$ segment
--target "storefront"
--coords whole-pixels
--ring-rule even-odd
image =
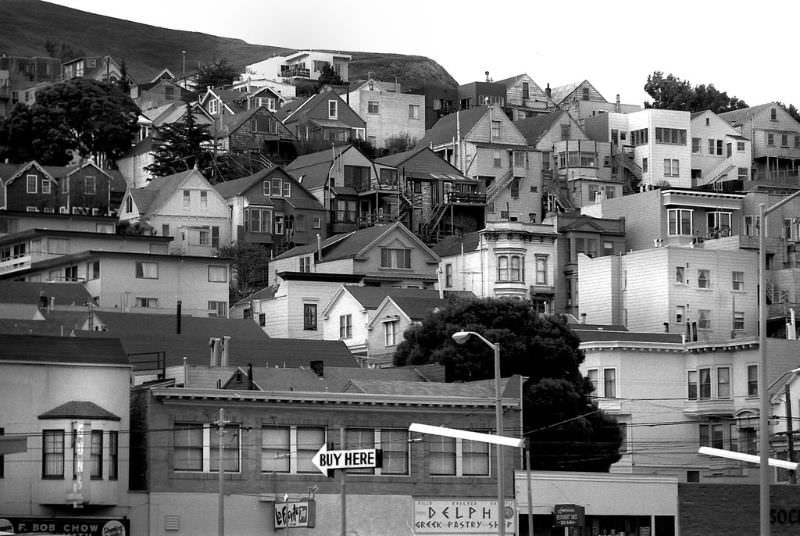
[[[0,517],[0,527],[13,530],[13,534],[40,533],[79,536],[130,536],[130,524],[128,518],[73,517],[69,516],[26,516],[22,517]]]
[[[675,536],[678,532],[678,484],[675,478],[602,473],[537,472],[515,471],[515,493],[518,511],[519,536],[640,536]],[[528,531],[530,511],[532,515],[534,532]]]

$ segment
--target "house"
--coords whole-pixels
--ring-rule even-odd
[[[395,379],[397,371],[381,369],[366,371],[356,370],[342,392],[330,390],[345,382],[327,380],[328,367],[313,368],[316,379],[289,369],[254,369],[252,390],[236,382],[236,371],[231,376],[230,388],[178,388],[167,382],[135,388],[133,395],[134,414],[148,417],[132,423],[134,436],[141,439],[142,448],[137,450],[131,466],[144,469],[131,484],[134,490],[148,490],[150,501],[142,513],[160,527],[169,520],[188,532],[200,532],[217,520],[216,463],[210,455],[214,434],[221,430],[214,423],[222,416],[224,471],[232,477],[224,480],[226,508],[236,507],[239,514],[225,516],[226,532],[280,534],[287,524],[303,531],[309,526],[345,527],[352,532],[400,536],[429,519],[427,506],[431,500],[465,500],[481,512],[482,522],[497,522],[495,466],[490,461],[496,452],[489,444],[432,436],[414,437],[407,429],[415,422],[484,431],[492,429],[495,421],[494,381],[447,383]],[[317,468],[311,460],[324,444],[333,449],[381,449],[382,462],[348,470],[333,480]],[[505,429],[513,430],[521,427],[520,377],[502,379],[500,401]],[[505,496],[513,497],[511,471],[519,467],[519,457],[507,456],[502,470],[508,474]],[[514,526],[515,501],[507,501],[509,534]],[[341,514],[343,485],[349,502],[360,506]],[[294,390],[282,387],[300,382]],[[363,371],[373,379],[360,379]],[[197,458],[190,452],[207,453]]]
[[[19,165],[4,164],[0,169],[1,208],[5,210],[67,214],[111,215],[115,208],[111,203],[115,180],[110,173],[106,172],[90,160],[78,165],[70,166],[42,166],[36,160]]]
[[[344,81],[348,81],[348,65],[353,56],[346,54],[312,50],[301,50],[285,56],[275,56],[247,66],[245,72],[261,76],[274,80],[280,79],[301,80],[317,80],[325,66],[331,67]]]
[[[463,110],[467,110],[471,108],[486,106],[493,104],[503,108],[506,104],[506,84],[502,82],[494,82],[488,75],[486,71],[486,81],[476,81],[465,84],[459,85],[457,91],[459,103],[459,109]]]
[[[246,72],[240,75],[239,80],[234,81],[229,88],[231,89],[249,94],[253,94],[261,88],[269,88],[271,92],[280,97],[280,102],[276,102],[276,110],[282,106],[285,102],[296,98],[296,86],[290,83],[286,83],[249,72]],[[258,97],[270,96],[269,95],[259,94]],[[265,105],[266,103],[260,101],[259,105]],[[267,106],[272,111],[276,111],[271,109]]]
[[[432,289],[437,281],[438,256],[415,235],[398,221],[391,225],[381,224],[348,233],[334,235],[319,243],[296,247],[273,259],[271,263],[270,284],[274,282],[276,273],[284,271],[298,271],[308,273],[352,275],[363,277],[363,285]]]
[[[347,103],[366,123],[367,139],[373,147],[380,149],[391,146],[402,146],[407,149],[414,146],[425,135],[425,95],[401,92],[397,83],[376,80],[370,78],[348,92]]]
[[[121,65],[115,59],[107,55],[105,56],[89,56],[72,59],[63,63],[62,68],[62,74],[63,80],[69,80],[75,78],[86,78],[101,81],[113,82],[121,80],[123,74]]]
[[[81,311],[82,316],[87,317],[87,307],[91,300],[91,296],[82,285],[71,283],[31,283],[15,281],[0,281],[0,318],[43,321],[64,311]]]
[[[440,259],[441,285],[444,290],[470,291],[479,297],[508,298],[530,300],[536,310],[545,313],[553,312],[553,301],[557,278],[555,270],[555,250],[556,232],[552,225],[506,221],[487,223],[486,228],[476,232],[468,233],[461,237],[453,237],[443,240],[433,247]]]
[[[590,139],[572,116],[567,111],[556,111],[516,121],[514,125],[523,135],[534,152],[530,154],[532,168],[541,170],[546,213],[571,210],[596,201],[599,195],[610,198],[622,196],[623,185],[612,166],[611,145],[606,142],[597,142]]]
[[[143,253],[159,253],[166,254],[172,238],[167,237],[140,235],[119,235],[113,232],[113,226],[110,232],[63,230],[56,228],[47,228],[44,224],[42,228],[36,228],[0,236],[0,275],[7,277],[16,272],[28,269],[35,263],[65,255],[76,254],[91,249],[104,249],[112,251],[123,251]]]
[[[81,281],[98,307],[128,311],[173,313],[181,308],[187,314],[203,316],[227,317],[231,258],[100,250],[87,250],[79,253],[63,255],[32,263],[29,268],[16,271],[0,276],[4,279],[33,282],[60,281]]]
[[[232,241],[236,243],[255,243],[262,244],[276,254],[294,246],[316,243],[317,237],[327,238],[327,211],[307,189],[280,166],[274,166],[244,178],[218,183],[214,186],[227,203],[231,219]]]
[[[752,166],[754,171],[751,176],[752,180],[771,182],[779,186],[791,181],[796,184],[800,165],[800,124],[778,103],[772,102],[719,114],[720,118],[726,121],[742,136],[749,139],[752,144]]]
[[[624,255],[593,258],[583,255],[578,256],[578,280],[579,312],[592,324],[621,324],[633,331],[678,333],[693,341],[718,341],[757,336],[757,309],[758,297],[757,256],[755,251],[681,247],[660,247],[644,250],[631,251]]]
[[[505,95],[506,97],[505,106],[511,120],[515,121],[542,114],[549,113],[553,108],[551,101],[545,92],[536,83],[529,75],[523,73],[496,82],[506,86]]]
[[[752,144],[726,121],[710,110],[692,113],[690,130],[692,136],[691,161],[693,185],[699,187],[706,187],[721,191],[731,191],[723,184],[735,181],[740,190],[750,179],[750,169],[752,158]]]
[[[170,104],[175,103],[179,104],[195,100],[196,96],[190,91],[182,86],[172,78],[159,77],[151,81],[131,87],[131,97],[140,109],[144,111]]]
[[[427,146],[419,146],[413,149],[376,159],[375,164],[379,167],[381,175],[390,174],[397,176],[399,192],[398,220],[427,242],[434,242],[444,236],[474,231],[482,227],[485,215],[486,195],[482,184],[476,179],[462,174],[458,169],[435,153]]]
[[[124,197],[120,210],[120,221],[132,224],[138,223],[151,229],[152,234],[174,237],[168,252],[183,255],[213,256],[219,246],[231,243],[231,224],[226,200],[196,168],[183,172],[154,179],[143,188],[129,188]]]
[[[36,212],[5,210],[0,210],[0,236],[16,233],[31,229],[44,228],[99,233],[116,234],[117,216],[97,216],[78,214],[65,214]]]
[[[435,290],[404,288],[346,285],[341,285],[332,296],[322,311],[323,339],[328,340],[342,340],[354,354],[368,364],[374,363],[374,356],[385,352],[387,346],[394,348],[402,334],[411,322],[419,320],[421,309],[416,305],[421,304],[429,309],[443,303],[443,297]],[[383,306],[389,307],[389,303],[383,304],[387,297],[392,297],[392,307],[397,307],[397,303],[410,304],[410,310],[397,311],[397,320],[404,319],[404,325],[395,325],[394,333],[396,337],[392,339],[380,339],[375,335],[372,322],[376,317],[377,310]],[[383,333],[382,326],[378,325],[378,332]],[[411,303],[404,300],[418,300]],[[390,341],[396,341],[389,345],[385,343]]]
[[[611,219],[596,218],[574,212],[553,212],[544,219],[543,223],[554,227],[558,234],[555,244],[555,276],[559,284],[555,285],[554,309],[556,313],[564,313],[579,317],[578,272],[578,255],[582,254],[592,257],[622,255],[627,251],[626,245],[625,218]]]
[[[531,150],[526,140],[497,104],[456,112],[440,119],[421,141],[419,146],[429,145],[431,149],[458,169],[464,175],[478,180],[487,196],[486,221],[499,220],[541,222],[542,193],[541,172],[530,159]]]
[[[37,56],[32,57],[14,56],[3,54],[0,58],[0,118],[8,115],[16,103],[24,103],[29,105],[35,101],[35,94],[37,90],[58,81],[61,75],[61,61],[57,58]]]
[[[294,157],[295,151],[293,145],[295,139],[292,133],[278,120],[274,114],[263,106],[258,106],[250,109],[219,117],[215,121],[210,130],[215,140],[214,150],[232,156],[239,160],[249,169],[254,170],[274,162],[289,162]]]
[[[304,141],[315,147],[326,147],[333,143],[338,145],[346,143],[352,139],[366,139],[366,122],[329,86],[323,86],[318,93],[296,104],[288,103],[276,112],[277,118],[294,134],[298,141]]]
[[[626,114],[641,111],[642,107],[638,105],[622,104],[618,93],[614,103],[608,102],[588,80],[566,84],[551,89],[548,84],[544,93],[549,97],[555,107],[567,111],[583,126],[585,119],[606,113],[617,113]]]
[[[417,90],[423,93],[425,97],[425,131],[430,130],[439,119],[459,109],[458,94],[457,88],[434,85],[425,85]]]
[[[7,441],[0,443],[0,468],[3,476],[0,480],[0,506],[8,523],[19,533],[28,532],[38,526],[69,534],[77,524],[98,525],[98,535],[102,527],[108,527],[108,532],[130,533],[135,500],[129,495],[130,423],[129,387],[131,368],[118,340],[2,334],[0,340],[0,428]],[[146,527],[134,524],[136,534]]]
[[[328,212],[328,235],[352,231],[371,224],[377,220],[384,221],[396,221],[398,188],[397,183],[391,172],[380,177],[373,163],[355,146],[350,144],[299,156],[286,166],[286,170],[316,198]]]
[[[622,152],[620,164],[628,169],[644,187],[669,185],[673,187],[692,188],[692,155],[690,142],[691,122],[691,113],[686,111],[651,109],[627,113],[609,112],[585,118],[585,129],[588,136],[597,141],[611,141],[616,153]]]

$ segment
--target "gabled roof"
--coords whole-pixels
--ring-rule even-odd
[[[337,158],[347,151],[352,148],[358,151],[359,149],[350,144],[346,144],[340,146],[299,156],[285,167],[290,171],[304,168],[322,163],[332,163]]]
[[[202,175],[197,169],[191,169],[186,171],[167,176],[153,178],[145,187],[136,189],[131,189],[130,193],[141,216],[150,214],[159,208],[168,201],[171,196],[175,194],[188,177],[195,173]]]
[[[748,117],[754,117],[767,110],[774,107],[780,107],[774,102],[770,102],[762,104],[718,114],[719,116],[732,125],[744,123]]]
[[[469,133],[472,128],[485,116],[488,111],[488,106],[481,106],[470,109],[458,111],[444,116],[436,122],[432,128],[426,132],[425,136],[420,141],[417,146],[435,145],[435,146],[451,142],[457,137],[457,122],[460,129],[460,135],[462,138]]]
[[[402,169],[407,176],[410,173],[440,176],[445,175],[463,180],[473,181],[468,177],[464,176],[457,168],[432,151],[428,145],[423,146],[418,146],[413,149],[385,157],[377,159],[376,163],[383,165],[387,165]]]
[[[459,254],[463,252],[470,252],[475,250],[478,246],[480,234],[477,230],[473,232],[466,233],[462,236],[450,236],[446,237],[437,243],[433,248],[434,252],[442,258]]]
[[[287,180],[293,181],[293,188],[298,188],[308,196],[308,199],[297,198],[293,196],[290,198],[281,198],[281,200],[296,208],[300,208],[316,210],[324,210],[324,208],[309,191],[281,166],[271,166],[273,167],[261,170],[252,175],[231,181],[227,181],[213,185],[216,190],[226,199],[239,196],[245,196],[253,187],[262,183],[265,178],[280,174]]]
[[[262,106],[251,108],[252,109],[235,113],[231,115],[226,115],[217,119],[216,122],[217,127],[214,133],[217,139],[228,137],[260,111],[262,111],[269,115],[274,117],[274,114]],[[287,134],[292,137],[285,125],[283,129],[279,129],[279,135],[283,135]]]
[[[411,296],[390,296],[387,298],[396,304],[398,308],[402,310],[407,315],[410,320],[415,321],[422,320],[436,308],[441,307],[446,304],[446,299],[440,298],[437,291],[430,291],[435,294],[423,297]]]
[[[84,305],[92,299],[91,295],[82,284],[74,283],[58,283],[26,282],[6,280],[0,280],[0,304],[23,303],[38,305],[41,296],[53,298],[55,306],[66,305]]]
[[[128,358],[119,339],[113,338],[98,339],[86,337],[59,337],[32,335],[0,334],[0,361],[18,361],[36,363],[76,364],[129,366]]]
[[[551,99],[554,103],[559,104],[578,88],[585,80],[580,82],[574,82],[551,88]]]
[[[90,401],[69,401],[39,415],[37,419],[70,419],[74,418],[98,420],[120,421],[120,417],[109,411]]]
[[[322,376],[318,376],[314,371],[308,368],[309,362],[305,367],[292,369],[284,368],[253,367],[253,379],[256,386],[263,391],[283,391],[287,390],[305,392],[344,392],[350,383],[355,380],[401,380],[405,383],[417,383],[429,381],[414,367],[370,368],[338,367],[324,364]]]
[[[310,101],[312,97],[308,97],[306,98],[300,98],[288,101],[281,106],[276,112],[276,116],[279,120],[284,121],[296,112],[306,105],[306,103]]]
[[[562,111],[555,111],[550,113],[519,120],[513,122],[514,126],[520,131],[530,145],[536,145],[541,139],[552,127],[556,122],[560,120],[561,116],[568,112]]]
[[[344,285],[345,290],[351,294],[365,309],[374,309],[378,307],[387,296],[391,297],[396,301],[406,299],[432,299],[439,300],[438,295],[438,291],[432,290],[420,289],[385,287],[361,286]]]

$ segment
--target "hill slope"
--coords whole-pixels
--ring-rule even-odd
[[[146,81],[166,67],[178,76],[182,71],[182,51],[186,51],[186,70],[191,73],[201,63],[209,63],[224,57],[237,68],[262,60],[275,54],[284,54],[294,50],[281,47],[249,44],[241,40],[194,32],[172,30],[94,14],[38,0],[0,0],[0,53],[25,56],[47,56],[45,44],[49,41],[59,46],[65,44],[88,55],[110,55],[119,60],[125,60],[130,75],[138,82]],[[352,55],[351,80],[363,79],[370,70],[379,79],[394,80],[396,76],[405,88],[427,84],[454,87],[458,84],[439,64],[425,57],[363,52],[345,52]]]

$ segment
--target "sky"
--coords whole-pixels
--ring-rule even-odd
[[[152,25],[242,39],[248,43],[292,48],[395,53],[427,56],[441,65],[461,84],[490,78],[498,80],[526,73],[543,89],[588,80],[611,103],[619,93],[622,104],[641,104],[650,97],[642,90],[648,76],[657,70],[697,85],[710,84],[753,105],[776,101],[800,107],[798,55],[800,48],[797,25],[800,3],[795,0],[762,0],[754,3],[731,0],[609,0],[573,0],[561,6],[559,2],[536,0],[496,0],[492,2],[435,0],[380,0],[370,3],[347,0],[233,0],[230,4],[206,0],[49,0],[76,9]]]

